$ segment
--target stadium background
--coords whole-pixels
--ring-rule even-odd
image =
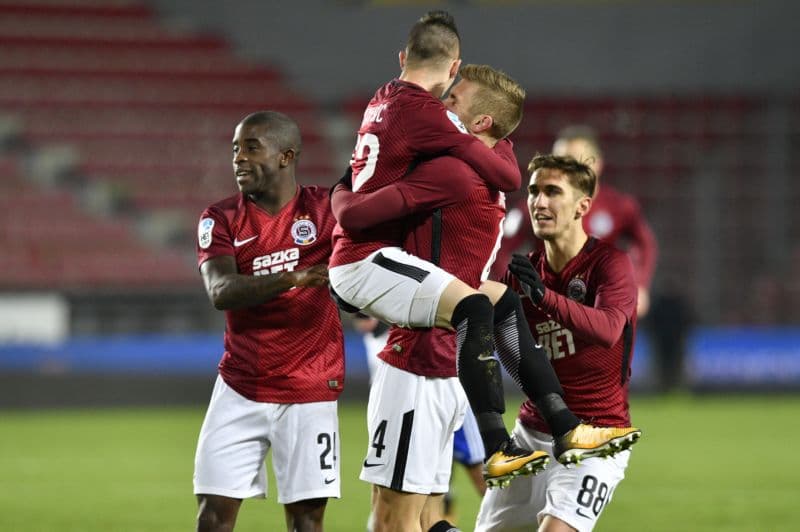
[[[411,23],[431,5],[417,2],[281,2],[0,0],[0,352],[0,530],[178,530],[192,527],[191,466],[194,443],[220,354],[222,317],[206,300],[193,257],[198,213],[211,202],[236,192],[229,161],[231,130],[242,116],[257,109],[279,109],[299,120],[306,144],[297,173],[303,183],[332,184],[348,160],[356,122],[374,87],[397,74],[396,57]],[[528,89],[525,118],[513,137],[522,166],[538,151],[547,151],[560,127],[575,122],[595,126],[607,156],[603,180],[638,197],[661,246],[652,294],[670,296],[689,308],[691,327],[685,352],[685,386],[667,396],[655,395],[658,379],[649,333],[658,323],[642,327],[635,355],[633,413],[647,436],[599,530],[784,530],[798,528],[797,459],[792,451],[800,386],[800,219],[798,212],[800,164],[800,63],[791,59],[800,42],[795,28],[800,5],[777,1],[642,1],[437,2],[455,15],[462,33],[464,61],[490,64],[507,71]],[[354,477],[365,437],[359,436],[367,370],[358,336],[348,334],[346,406]],[[329,530],[361,530],[364,489],[357,480],[345,484],[345,498],[330,509]],[[281,515],[275,506],[251,504],[240,528],[258,530],[259,520]],[[464,515],[475,511],[464,485]]]

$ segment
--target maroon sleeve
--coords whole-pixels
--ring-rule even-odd
[[[227,219],[219,209],[212,206],[204,211],[201,216],[198,226],[198,238],[197,245],[198,267],[211,258],[224,255],[235,256],[234,248],[230,230]]]
[[[521,176],[518,164],[511,148],[511,141],[505,140],[497,144],[504,144],[503,149],[496,151],[486,146],[478,139],[470,134],[454,113],[447,111],[443,104],[434,98],[419,105],[409,107],[404,132],[407,140],[412,149],[420,153],[433,155],[446,152],[464,161],[474,169],[490,187],[506,192],[517,191],[521,184]]]
[[[403,196],[395,186],[389,186],[383,187],[371,193],[355,193],[341,184],[336,186],[331,197],[331,205],[332,211],[338,223],[347,232],[360,232],[385,221],[401,217],[405,214],[406,208]]]
[[[598,266],[599,271],[593,273],[598,276],[594,307],[587,306],[570,299],[552,290],[546,290],[544,299],[540,307],[556,321],[586,341],[610,348],[618,341],[626,324],[635,314],[637,294],[632,265],[628,257],[621,252],[608,255]]]
[[[625,233],[630,241],[628,252],[634,265],[637,285],[649,289],[654,271],[658,252],[658,245],[654,234],[641,212],[639,204],[633,200],[632,210],[626,225]]]
[[[401,218],[413,213],[428,211],[460,202],[467,198],[474,186],[478,185],[474,171],[457,158],[442,156],[421,163],[405,178],[393,184],[369,193],[355,193],[340,185],[335,188],[331,203],[333,212],[340,226],[347,231],[359,232],[381,223]]]

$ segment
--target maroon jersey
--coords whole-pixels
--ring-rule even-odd
[[[337,308],[330,297],[327,286],[294,288],[261,305],[225,311],[224,352],[218,370],[226,383],[243,396],[254,401],[280,403],[299,403],[335,400],[342,390],[344,374],[343,334]],[[226,255],[235,257],[239,274],[260,275],[303,269],[328,261],[331,251],[331,233],[335,224],[330,208],[327,189],[311,186],[298,188],[294,198],[275,215],[271,215],[240,194],[215,203],[203,212],[198,230],[198,264],[211,258]]]
[[[393,80],[382,87],[375,93],[366,110],[359,130],[357,143],[351,160],[353,191],[359,193],[369,193],[397,182],[424,158],[447,153],[467,162],[489,185],[504,191],[519,189],[521,178],[518,166],[501,157],[468,133],[455,114],[446,110],[443,104],[420,86],[399,80]],[[333,235],[334,249],[330,263],[331,267],[356,262],[382,247],[401,245],[405,234],[403,221],[385,223],[369,232],[351,235],[341,227],[336,228]]]
[[[505,197],[503,193],[489,188],[473,169],[461,160],[445,156],[424,162],[392,189],[383,189],[369,196],[338,190],[333,197],[334,212],[342,218],[352,218],[351,227],[356,230],[402,217],[409,230],[403,242],[404,250],[430,262],[437,253],[439,266],[476,289],[487,276],[500,242],[502,222],[505,212]],[[442,329],[408,329],[392,327],[385,349],[378,356],[389,364],[409,372],[428,377],[450,377],[457,376],[455,333]],[[516,162],[510,141],[503,140],[496,145],[495,152],[507,161]],[[435,225],[440,227],[439,245],[434,242]],[[442,207],[441,214],[431,218],[430,211]]]
[[[611,245],[590,237],[577,256],[570,260],[560,273],[556,273],[548,266],[543,250],[528,255],[547,288],[544,301],[537,308],[527,297],[523,297],[524,311],[533,335],[546,350],[565,393],[565,401],[574,414],[593,425],[622,427],[630,425],[628,402],[628,385],[635,328],[637,291],[630,259]],[[548,426],[531,401],[525,401],[518,416],[525,426],[543,432],[549,432]],[[520,292],[518,281],[507,271],[503,281]]]
[[[608,185],[600,186],[589,213],[582,219],[585,232],[628,252],[633,263],[638,286],[649,287],[653,276],[658,249],[655,237],[641,212],[639,204],[634,197],[620,192]],[[526,198],[518,203],[508,217],[506,235],[492,276],[498,278],[505,270],[514,252],[525,252],[541,247],[541,242],[532,234],[530,217]]]

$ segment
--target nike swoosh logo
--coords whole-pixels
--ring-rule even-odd
[[[243,240],[238,240],[238,238],[234,240],[234,247],[238,247],[247,243],[259,237],[257,235]]]
[[[325,485],[333,483],[336,479],[334,478],[330,479],[324,479],[324,483],[327,484]]]
[[[477,359],[480,361],[489,361],[494,360],[494,356],[492,355],[486,355],[482,354],[477,357]]]
[[[364,467],[367,468],[381,466],[385,464],[381,463],[369,463],[365,460],[363,464]]]
[[[585,518],[589,519],[593,519],[595,518],[582,512],[581,508],[577,508],[576,511],[577,514]]]

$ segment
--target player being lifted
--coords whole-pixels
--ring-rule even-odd
[[[339,225],[334,232],[334,250],[330,265],[331,287],[351,310],[358,310],[402,327],[430,327],[451,328],[456,331],[458,375],[476,415],[487,453],[486,474],[488,484],[504,484],[516,475],[542,469],[547,457],[517,446],[509,437],[502,419],[504,408],[499,364],[493,355],[493,330],[508,336],[501,344],[511,350],[518,365],[510,369],[551,424],[563,453],[558,458],[577,460],[584,455],[614,454],[620,447],[628,447],[640,434],[632,428],[609,431],[583,425],[565,406],[557,380],[543,350],[536,346],[522,316],[520,297],[504,287],[491,299],[451,274],[399,249],[408,223],[400,218],[356,234]],[[507,191],[518,188],[518,167],[509,141],[503,140],[492,150],[470,135],[455,113],[449,112],[437,98],[449,87],[458,71],[460,42],[452,17],[439,11],[424,16],[411,30],[406,49],[400,53],[401,77],[379,88],[365,112],[351,166],[354,191],[359,195],[397,190],[397,182],[425,158],[446,153],[466,161],[492,188]],[[481,115],[480,120],[491,121],[491,115]]]

